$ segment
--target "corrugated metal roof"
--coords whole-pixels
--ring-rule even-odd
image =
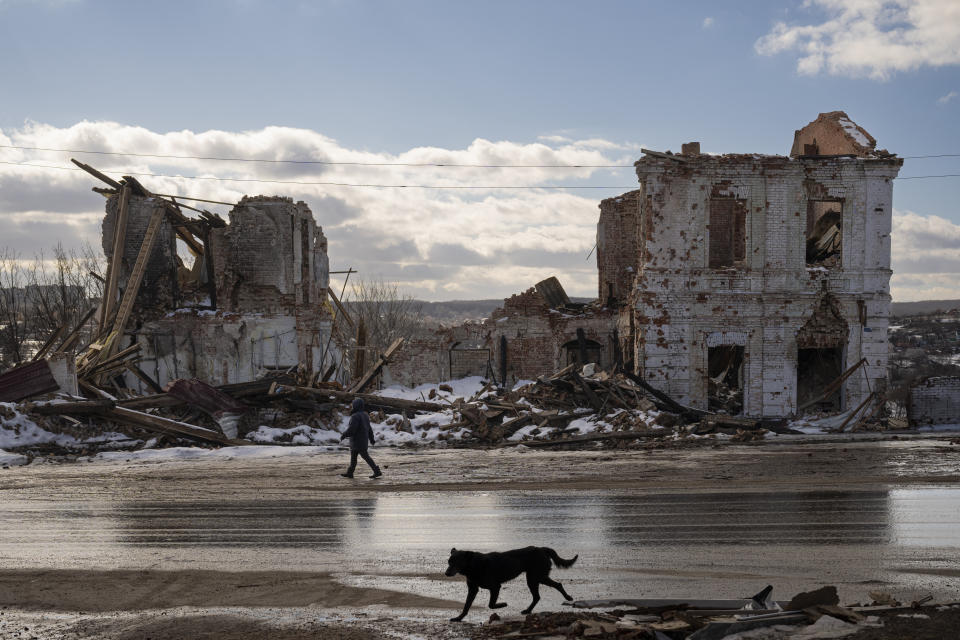
[[[41,360],[16,367],[0,375],[0,402],[16,402],[34,396],[58,390],[59,386],[54,378],[47,361]]]

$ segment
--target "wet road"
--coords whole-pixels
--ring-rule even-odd
[[[960,600],[960,488],[929,486],[873,490],[736,490],[732,491],[642,490],[329,492],[293,500],[220,497],[206,501],[85,499],[68,501],[7,499],[0,517],[0,561],[6,569],[111,569],[331,572],[341,584],[393,590],[453,600],[461,599],[463,587],[441,577],[451,547],[488,551],[535,544],[554,547],[563,557],[581,556],[575,567],[555,574],[576,598],[633,597],[744,597],[772,582],[778,599],[827,584],[838,585],[843,602],[865,601],[870,590],[887,590],[904,599],[932,594],[940,601]],[[521,580],[505,588],[504,597],[519,602],[528,598]],[[559,606],[559,595],[544,592],[546,607]]]

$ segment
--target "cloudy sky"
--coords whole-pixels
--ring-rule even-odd
[[[434,300],[503,297],[556,274],[572,296],[597,294],[593,249],[599,200],[637,187],[631,165],[643,148],[678,150],[683,141],[700,140],[704,151],[788,154],[795,130],[825,111],[844,110],[878,140],[878,145],[907,158],[901,177],[960,174],[960,3],[955,0],[780,0],[679,2],[523,0],[473,2],[412,0],[234,0],[115,2],[104,0],[0,0],[0,245],[29,256],[54,244],[98,243],[103,203],[87,173],[63,169],[74,156],[113,175],[136,174],[154,192],[233,202],[243,194],[285,195],[307,201],[330,242],[331,267],[395,281],[417,297]],[[960,298],[960,177],[898,179],[894,191],[894,300]],[[529,165],[614,165],[570,169]]]

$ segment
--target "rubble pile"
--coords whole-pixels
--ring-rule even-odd
[[[472,635],[476,639],[521,638],[552,640],[587,638],[627,640],[718,640],[724,638],[813,638],[868,637],[876,640],[908,637],[952,637],[960,617],[960,604],[935,605],[930,603],[931,597],[907,604],[898,602],[887,594],[871,603],[840,606],[835,586],[799,594],[789,601],[776,602],[769,599],[771,586],[752,598],[741,600],[635,600],[581,601],[569,603],[579,611],[532,614],[522,617],[501,617],[493,613],[487,623],[475,629]]]

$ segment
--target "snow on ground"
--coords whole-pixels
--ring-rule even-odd
[[[208,449],[196,447],[178,447],[159,449],[145,449],[134,451],[122,451],[102,452],[85,459],[107,462],[163,462],[189,460],[265,459],[296,456],[309,456],[321,452],[335,450],[335,447],[300,446],[296,447],[282,446],[235,446],[216,449]]]
[[[54,443],[63,446],[68,446],[76,444],[76,439],[71,436],[52,433],[41,428],[28,417],[17,410],[16,403],[0,403],[0,449],[6,449],[39,444]]]
[[[0,468],[6,468],[14,466],[20,466],[26,464],[30,460],[25,456],[12,453],[0,449]]]

